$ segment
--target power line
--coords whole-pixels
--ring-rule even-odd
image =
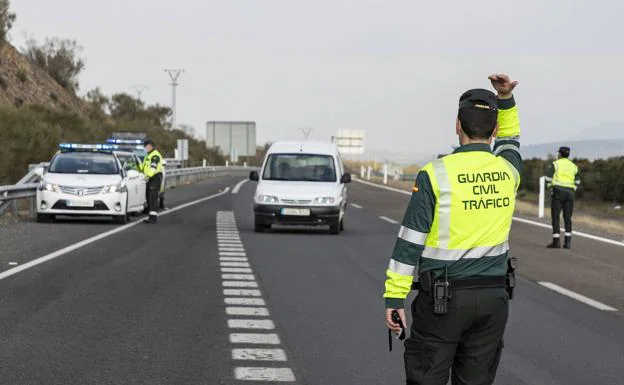
[[[176,89],[178,85],[177,80],[184,71],[184,69],[165,69],[164,71],[168,73],[172,81],[173,82],[169,84],[172,86],[172,102],[171,106],[172,112],[172,118],[171,127],[172,129],[176,127]]]

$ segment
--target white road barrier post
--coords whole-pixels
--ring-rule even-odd
[[[363,166],[361,166],[360,175],[361,179],[364,179],[365,173],[365,167]]]
[[[226,162],[225,166],[228,167],[229,167],[229,162],[227,159]]]
[[[388,179],[388,164],[386,163],[384,163],[383,172],[383,182],[386,186],[387,185]]]
[[[245,160],[244,165],[245,169],[247,167],[247,163]]]
[[[206,167],[206,159],[203,159],[202,166],[202,167]]]
[[[372,167],[369,164],[367,171],[367,180],[370,180],[371,178]]]
[[[544,217],[545,195],[545,186],[546,178],[547,177],[543,176],[539,178],[539,201],[538,218],[542,218]]]

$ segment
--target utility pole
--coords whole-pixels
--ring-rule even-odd
[[[300,128],[304,136],[305,141],[307,141],[310,134],[313,129],[311,128]]]
[[[176,125],[176,88],[178,85],[177,80],[184,71],[184,69],[164,69],[169,75],[172,81],[173,82],[169,84],[172,86],[172,102],[171,106],[172,112],[172,119],[171,128],[174,129]]]
[[[138,100],[141,101],[141,96],[144,91],[148,89],[148,86],[143,84],[136,84],[131,86],[131,87],[137,94]]]

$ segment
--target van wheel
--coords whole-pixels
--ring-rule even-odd
[[[113,220],[115,224],[124,224],[128,223],[128,214],[123,214],[125,215],[117,215],[113,217]]]
[[[340,221],[340,231],[344,231],[344,216]]]
[[[329,233],[335,235],[340,233],[341,227],[341,222],[339,219],[335,219],[337,220],[331,222],[330,225]]]
[[[55,216],[54,215],[46,214],[37,214],[36,218],[36,222],[42,223],[45,222],[53,221],[55,218]]]

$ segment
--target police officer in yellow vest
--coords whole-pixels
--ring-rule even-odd
[[[574,198],[575,192],[580,184],[580,176],[578,168],[573,162],[569,160],[570,148],[565,146],[561,146],[558,152],[558,159],[551,164],[548,169],[546,175],[546,180],[551,193],[551,215],[553,231],[553,241],[546,247],[551,248],[560,248],[560,216],[562,209],[565,227],[564,240],[564,248],[571,248],[572,224],[572,217],[574,205]]]
[[[503,347],[503,336],[508,318],[508,303],[510,298],[507,282],[509,267],[508,240],[522,164],[519,148],[520,126],[518,112],[512,92],[517,83],[503,73],[488,77],[499,95],[484,89],[469,90],[460,97],[456,129],[461,146],[452,153],[428,164],[418,174],[386,274],[385,293],[387,327],[398,335],[402,330],[396,316],[407,326],[403,302],[412,288],[415,273],[419,275],[418,294],[411,307],[413,321],[405,346],[404,358],[407,385],[446,385],[450,374],[454,385],[484,385],[493,384]]]
[[[157,149],[156,149],[152,140],[148,139],[144,141],[144,145],[147,152],[142,167],[143,174],[148,178],[147,187],[147,200],[149,211],[149,218],[144,221],[147,223],[157,223],[157,211],[159,204],[159,194],[162,182],[162,178],[163,160],[162,156]]]

